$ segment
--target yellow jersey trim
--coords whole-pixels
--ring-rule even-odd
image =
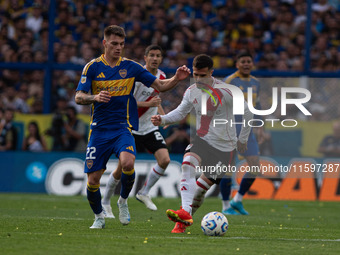
[[[127,102],[127,125],[128,123],[130,130],[132,127],[132,126],[129,120],[130,116],[129,115],[129,105],[130,97]]]
[[[104,55],[103,53],[100,57],[100,59],[105,65],[109,66],[109,65],[105,58],[104,59]]]
[[[83,70],[82,75],[85,75],[86,77],[87,73],[87,72],[90,66],[95,62],[96,62],[97,59],[95,59],[91,60],[88,64],[86,64]]]

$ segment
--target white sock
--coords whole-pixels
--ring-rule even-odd
[[[118,200],[118,203],[121,204],[127,204],[127,198],[125,199],[120,196]]]
[[[99,214],[95,214],[95,219],[100,218],[104,218],[104,216],[103,211]]]
[[[183,160],[182,167],[182,171],[180,187],[181,193],[182,209],[183,209],[191,214],[192,209],[191,204],[192,206],[193,199],[196,189],[195,168],[195,166],[199,166],[199,163],[197,159],[192,156],[188,155]]]
[[[237,192],[233,199],[235,202],[241,202],[243,199],[243,195],[242,195],[238,192]]]
[[[230,208],[229,200],[222,200],[222,205],[223,211],[224,211]]]
[[[164,175],[165,169],[161,168],[157,163],[151,170],[148,175],[145,183],[143,187],[140,191],[142,195],[148,195],[148,194],[150,190],[159,179],[160,177]]]
[[[116,188],[116,187],[120,181],[115,179],[111,173],[110,175],[104,192],[104,195],[102,199],[102,204],[106,204],[104,205],[110,204],[110,200],[113,195]]]
[[[206,183],[203,179],[199,178],[196,183],[197,184],[196,188],[196,192],[195,192],[192,204],[192,215],[196,212],[198,208],[202,205],[204,201],[205,195],[207,191],[211,186]]]

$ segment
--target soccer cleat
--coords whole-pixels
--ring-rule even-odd
[[[123,204],[117,203],[117,205],[119,209],[119,218],[120,222],[124,225],[126,225],[130,223],[130,216],[128,208],[128,204]]]
[[[227,209],[222,211],[223,214],[228,215],[240,215],[240,213],[236,211],[232,208],[231,207]]]
[[[96,218],[93,224],[90,228],[91,229],[101,229],[105,228],[105,219],[103,218]]]
[[[180,222],[186,225],[186,226],[190,226],[193,224],[193,220],[191,215],[186,211],[183,209],[182,209],[175,211],[171,209],[168,209],[166,212],[167,215],[169,219],[175,222]]]
[[[175,226],[171,232],[172,233],[184,233],[186,229],[186,225],[180,222],[176,222]]]
[[[153,203],[149,195],[142,195],[139,191],[136,195],[136,199],[141,202],[144,203],[147,208],[153,211],[156,211],[157,210],[157,206]]]
[[[112,209],[110,205],[111,204],[102,204],[103,212],[105,218],[115,218],[115,216],[113,214]]]
[[[249,215],[249,213],[245,210],[241,201],[235,202],[233,199],[232,201],[231,199],[230,204],[231,207],[239,212],[241,213],[239,214],[245,215]]]

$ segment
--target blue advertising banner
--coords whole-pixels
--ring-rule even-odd
[[[275,157],[261,157],[261,173],[246,196],[251,199],[276,199],[340,201],[340,160],[336,159]],[[84,153],[57,152],[41,153],[19,152],[0,152],[1,166],[0,171],[1,177],[0,182],[0,192],[13,192],[46,193],[58,195],[85,195],[87,178],[83,171],[84,163]],[[165,174],[150,191],[150,196],[176,197],[180,196],[179,186],[181,170],[182,155],[176,155],[172,154],[170,163]],[[131,196],[135,195],[139,188],[144,184],[146,176],[155,163],[154,155],[146,154],[138,154],[135,162],[136,180]],[[243,174],[250,170],[244,161],[239,161],[233,170],[234,182],[233,188],[235,192]],[[101,188],[105,188],[109,175],[116,167],[118,162],[116,158],[112,158],[107,165],[107,170],[104,174],[101,181]],[[219,190],[216,184],[207,194],[207,196],[214,196],[218,195]],[[200,175],[204,170],[198,167],[196,175]],[[119,193],[120,186],[118,186],[115,193]]]

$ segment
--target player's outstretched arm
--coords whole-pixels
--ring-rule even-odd
[[[157,79],[154,82],[151,86],[161,92],[167,91],[171,89],[175,86],[176,86],[178,82],[183,80],[187,78],[190,74],[191,73],[189,68],[184,65],[183,65],[176,70],[176,73],[172,78],[168,79],[161,80]]]
[[[101,91],[99,94],[95,95],[90,95],[83,91],[77,91],[75,97],[75,101],[77,104],[84,105],[88,105],[94,103],[94,102],[107,103],[109,102],[111,97],[109,92],[105,91]]]
[[[147,107],[159,107],[161,104],[161,98],[157,96],[158,97],[153,97],[151,100],[147,101],[137,101],[137,107],[142,107],[140,108]]]

